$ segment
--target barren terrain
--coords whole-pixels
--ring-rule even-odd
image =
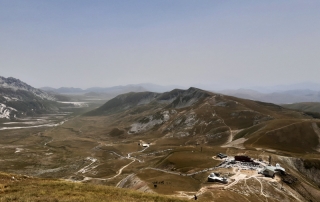
[[[100,109],[110,110],[98,115],[100,108],[85,116],[74,116],[63,122],[52,127],[23,127],[0,131],[0,170],[4,172],[44,178],[58,178],[68,181],[113,186],[138,190],[144,192],[157,193],[190,199],[197,195],[199,201],[316,201],[319,197],[318,165],[320,156],[317,150],[319,143],[318,133],[319,121],[302,113],[284,109],[275,105],[208,93],[204,91],[192,89],[188,91],[161,95],[147,95],[146,99],[142,93],[135,101],[127,102],[124,97],[123,105],[104,106]],[[271,157],[271,164],[280,163],[295,180],[290,184],[278,173],[274,179],[258,174],[259,170],[269,163]],[[259,162],[260,166],[254,167],[240,163],[229,164],[235,155],[246,155]],[[213,172],[227,178],[229,183],[207,182],[207,176]],[[227,161],[216,158],[217,153],[224,153],[228,155]]]

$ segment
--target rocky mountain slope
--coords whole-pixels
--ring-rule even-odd
[[[57,110],[55,101],[57,99],[53,96],[45,92],[35,88],[23,82],[18,79],[12,78],[13,77],[5,78],[0,76],[0,118],[4,118],[9,119],[17,116],[21,116],[31,114]]]
[[[11,77],[5,78],[0,76],[0,83],[1,93],[8,101],[13,100],[20,100],[20,99],[24,101],[31,98],[31,96],[27,98],[27,95],[20,95],[16,92],[18,92],[24,91],[30,93],[40,99],[45,100],[49,100],[53,101],[57,99],[45,92],[35,88],[23,82],[18,79]]]
[[[163,179],[170,181],[173,176],[166,176],[165,172],[176,174],[183,173],[187,175],[203,168],[208,168],[210,161],[209,155],[214,155],[211,151],[216,149],[230,155],[246,154],[257,159],[267,159],[271,156],[292,174],[287,177],[280,177],[269,184],[269,179],[262,178],[254,171],[237,171],[227,167],[221,173],[232,173],[244,177],[243,181],[234,176],[235,182],[225,187],[233,187],[231,192],[222,198],[236,197],[235,191],[240,196],[254,201],[261,197],[265,197],[270,201],[293,201],[292,195],[280,190],[281,179],[290,186],[299,197],[298,201],[315,201],[319,192],[317,186],[319,182],[318,175],[319,169],[315,166],[303,167],[299,164],[287,161],[285,156],[289,156],[295,162],[304,161],[309,158],[312,163],[319,155],[320,149],[320,121],[303,112],[287,109],[275,104],[243,99],[210,92],[195,88],[191,88],[187,90],[175,90],[164,93],[143,92],[120,95],[109,101],[99,108],[86,114],[83,118],[83,122],[90,122],[103,120],[105,131],[99,126],[87,128],[91,131],[97,130],[100,137],[108,138],[108,142],[113,142],[116,146],[109,146],[120,152],[125,148],[116,147],[117,143],[124,147],[128,145],[123,142],[131,143],[133,148],[138,140],[143,143],[149,143],[153,149],[152,158],[138,154],[134,156],[142,162],[149,160],[153,171],[135,171],[139,179],[132,178],[125,187],[135,188],[129,184],[138,181],[149,182],[157,178],[151,175],[161,175]],[[182,180],[186,182],[178,185],[180,190],[194,189],[199,190],[205,190],[206,184],[199,184],[189,178],[177,177],[177,181]],[[168,150],[169,153],[159,158],[154,153]],[[249,192],[256,189],[263,190],[253,197]],[[170,194],[169,190],[159,190],[158,193]],[[212,190],[213,195],[224,193],[216,190]],[[286,179],[291,177],[297,180],[292,183]],[[198,176],[202,183],[206,176]],[[185,183],[198,187],[186,187]],[[211,185],[216,188],[224,186]],[[175,148],[175,152],[169,149]],[[204,154],[202,148],[207,152]],[[212,195],[207,197],[212,199]],[[270,197],[278,195],[274,198]]]
[[[120,95],[109,101],[102,106],[95,110],[91,112],[87,113],[87,115],[104,115],[119,112],[136,107],[143,106],[151,107],[151,108],[159,106],[165,106],[169,108],[175,108],[177,109],[191,106],[192,105],[205,98],[210,96],[210,93],[199,89],[193,88],[189,88],[188,90],[184,90],[176,89],[169,92],[161,93],[145,92],[124,94]]]
[[[319,143],[317,131],[313,126],[317,121],[303,112],[293,111],[274,104],[242,99],[209,92],[194,88],[190,88],[187,90],[174,90],[164,93],[143,92],[139,93],[131,93],[120,95],[110,100],[100,107],[86,114],[86,116],[105,116],[112,115],[118,122],[117,128],[129,134],[156,134],[170,138],[184,138],[187,145],[200,144],[204,144],[209,146],[226,144],[240,139],[243,147],[252,147],[273,148],[288,151],[298,151],[295,147],[299,147],[299,152],[306,151],[310,152],[316,151]],[[308,138],[302,138],[303,135]],[[308,135],[304,134],[305,130]]]

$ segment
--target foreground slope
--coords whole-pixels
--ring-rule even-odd
[[[155,194],[147,194],[135,191],[121,189],[107,186],[91,185],[79,183],[74,183],[61,180],[56,180],[42,179],[25,176],[2,173],[0,173],[0,201],[78,201],[128,201],[147,201],[170,202],[175,202],[184,201],[186,200]]]

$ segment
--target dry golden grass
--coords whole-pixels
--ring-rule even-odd
[[[269,122],[267,126],[255,132],[249,136],[249,140],[245,142],[245,146],[249,148],[266,148],[297,153],[314,152],[318,144],[318,138],[311,125],[314,120],[308,121],[301,120],[298,122],[295,120],[274,120]]]
[[[177,191],[195,192],[196,193],[200,188],[201,182],[191,177],[188,177],[166,173],[159,171],[153,170],[149,170],[147,169],[137,175],[138,177],[147,183],[149,187],[153,187],[153,183],[157,183],[157,188],[151,190],[153,190],[153,191],[161,194],[172,195],[177,193]]]
[[[181,199],[159,195],[157,194],[149,194],[125,189],[121,189],[107,186],[95,185],[79,183],[75,183],[58,180],[49,180],[25,177],[25,176],[12,175],[0,173],[0,202],[11,201],[78,201],[126,201],[160,201],[166,202],[185,201]]]
[[[160,162],[156,167],[163,168],[167,169],[165,168],[171,167],[175,170],[183,173],[194,172],[207,168],[213,167],[219,164],[221,162],[216,160],[212,159],[212,157],[214,154],[209,151],[205,152],[201,152],[199,151],[200,147],[199,148],[195,148],[192,150],[180,151],[174,152]]]

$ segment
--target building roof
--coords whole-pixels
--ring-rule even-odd
[[[276,167],[272,166],[267,166],[266,165],[265,170],[269,170],[275,172]]]

